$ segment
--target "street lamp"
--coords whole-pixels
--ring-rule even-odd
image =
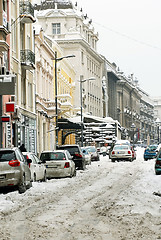
[[[55,58],[53,58],[51,59],[55,61],[55,107],[56,111],[55,109],[56,117],[55,115],[56,119],[56,128],[55,126],[56,134],[56,147],[58,144],[58,113],[57,98],[57,62],[63,60],[64,58],[68,58],[75,57],[75,55],[70,55],[58,58],[57,57],[57,51],[55,51]]]
[[[81,107],[81,147],[83,147],[83,102],[82,99],[83,101],[82,96],[82,83],[88,81],[93,80],[97,80],[93,77],[86,79],[82,79],[83,76],[81,74],[80,78],[79,83],[80,81],[80,93]]]

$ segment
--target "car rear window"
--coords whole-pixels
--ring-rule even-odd
[[[114,150],[128,150],[129,149],[128,145],[118,145],[114,147]]]
[[[0,151],[0,162],[8,161],[15,160],[16,159],[15,152],[13,151]]]
[[[63,146],[65,147],[60,147],[61,149],[68,150],[72,156],[72,154],[75,154],[79,153],[79,151],[78,147],[70,147],[66,146],[68,147]]]
[[[66,158],[64,153],[58,152],[55,152],[51,153],[42,153],[40,157],[40,158],[42,162],[48,160],[46,161],[55,160],[65,160]]]

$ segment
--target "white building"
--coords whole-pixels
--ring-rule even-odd
[[[88,79],[93,76],[96,79],[93,81],[86,81],[82,84],[83,102],[83,112],[89,113],[93,115],[101,117],[103,116],[102,93],[102,75],[103,61],[102,57],[98,54],[97,49],[98,35],[95,31],[92,25],[92,20],[87,17],[82,11],[82,10],[72,4],[71,1],[46,0],[39,5],[38,2],[35,6],[37,20],[44,30],[45,34],[57,41],[58,44],[60,45],[64,52],[65,56],[73,54],[76,56],[69,60],[73,65],[73,67],[76,73],[75,86],[75,92],[74,103],[75,113],[80,110],[80,79]]]

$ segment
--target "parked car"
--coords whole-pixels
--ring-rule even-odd
[[[111,156],[110,157],[112,162],[125,160],[132,161],[133,159],[132,153],[131,146],[130,146],[127,144],[124,145],[124,144],[120,145],[115,145],[111,153]]]
[[[157,149],[158,145],[149,145],[144,151],[144,158],[145,162],[146,160],[155,158],[157,154]]]
[[[83,153],[85,156],[85,161],[86,165],[90,165],[91,163],[91,155],[88,149],[84,148],[86,147],[81,147],[81,149]]]
[[[46,166],[45,168],[44,164],[40,164],[42,163],[40,159],[33,153],[29,152],[22,152],[22,153],[27,161],[29,159],[31,160],[31,164],[30,162],[29,166],[31,173],[31,177],[32,181],[46,181]]]
[[[19,193],[23,193],[29,188],[32,186],[31,177],[31,172],[29,168],[29,164],[31,163],[30,159],[26,160],[19,149],[20,148],[13,147],[15,148],[1,148],[0,151],[0,187],[15,187],[18,189]]]
[[[71,177],[76,176],[76,170],[74,160],[73,162],[72,157],[69,152],[70,151],[64,150],[57,150],[53,151],[45,151],[41,153],[40,158],[42,162],[46,167],[46,171],[47,177],[48,179],[52,178],[63,177]]]
[[[65,145],[57,146],[57,149],[60,150],[68,150],[70,154],[73,158],[72,160],[74,161],[76,169],[85,170],[86,166],[85,162],[85,158],[84,154],[83,154],[81,149],[79,145],[73,144],[69,145]]]
[[[91,155],[91,161],[99,161],[100,159],[99,152],[98,154],[97,150],[95,146],[87,146],[86,149],[88,149]]]
[[[160,149],[156,157],[155,164],[154,169],[155,167],[155,174],[157,175],[161,174],[161,149]]]
[[[109,155],[109,151],[111,147],[110,146],[104,147],[106,146],[102,146],[100,149],[100,150],[99,154],[104,156]]]

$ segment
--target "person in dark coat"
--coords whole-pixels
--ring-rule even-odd
[[[27,151],[23,143],[19,148],[21,151],[22,152],[26,152]]]

